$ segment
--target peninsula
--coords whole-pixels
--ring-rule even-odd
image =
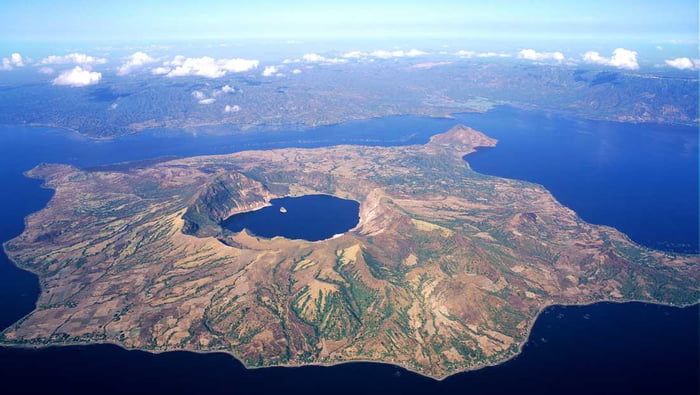
[[[82,170],[68,165],[40,165],[27,173],[56,192],[46,208],[26,218],[26,231],[3,246],[16,265],[38,274],[42,290],[35,310],[2,333],[2,344],[37,345],[111,343],[154,352],[180,350],[229,352],[250,367],[339,363],[362,360],[396,364],[434,378],[502,362],[517,354],[539,312],[548,305],[636,300],[675,305],[693,304],[700,300],[700,259],[695,255],[670,254],[641,247],[613,228],[585,223],[573,211],[559,204],[543,186],[478,174],[462,158],[479,146],[494,146],[497,141],[461,124],[421,145],[393,147],[336,146],[327,148],[256,151]],[[220,222],[231,215],[264,207],[275,197],[327,194],[360,202],[360,220],[356,228],[330,239],[314,242],[277,237],[268,239],[222,229]]]

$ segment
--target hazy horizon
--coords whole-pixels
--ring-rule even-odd
[[[654,40],[697,41],[698,23],[698,3],[691,0],[680,0],[661,2],[649,0],[566,2],[551,0],[477,2],[473,1],[389,1],[377,2],[362,0],[345,3],[312,0],[288,2],[274,0],[263,3],[247,1],[226,2],[220,1],[160,1],[87,2],[76,0],[53,2],[47,0],[27,1],[7,0],[0,7],[0,34],[6,41],[14,41],[159,40],[270,38],[303,39],[408,39],[442,38],[447,39],[492,39],[517,37],[523,39],[580,39],[603,40],[614,39],[619,41],[643,39]]]

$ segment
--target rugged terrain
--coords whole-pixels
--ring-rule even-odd
[[[326,148],[259,151],[85,170],[63,165],[42,165],[28,172],[56,192],[46,208],[28,217],[25,232],[5,245],[7,253],[18,265],[39,275],[42,288],[36,310],[1,334],[4,343],[37,345],[112,342],[128,347],[157,351],[192,350],[230,352],[250,366],[329,364],[360,359],[393,363],[435,378],[500,362],[518,353],[539,311],[549,305],[634,300],[677,305],[697,303],[700,298],[700,259],[696,256],[666,254],[639,246],[614,229],[585,223],[536,184],[481,175],[472,171],[462,157],[480,146],[494,146],[496,141],[467,127],[458,126],[421,146],[385,147],[342,146]],[[219,221],[233,214],[261,207],[274,197],[324,193],[361,202],[359,226],[339,237],[317,242],[279,238],[265,239],[221,229]]]
[[[354,120],[407,114],[440,117],[462,112],[483,111],[497,104],[509,104],[516,107],[536,109],[586,119],[690,125],[698,125],[698,76],[666,76],[649,73],[598,71],[585,68],[522,64],[517,62],[465,61],[445,62],[430,68],[431,63],[398,62],[391,61],[331,65],[309,69],[298,75],[269,79],[255,72],[216,79],[202,78],[172,79],[148,74],[122,77],[107,77],[97,86],[80,89],[52,86],[39,83],[0,87],[0,124],[29,124],[68,128],[91,137],[112,138],[152,128],[194,129],[198,132],[231,133],[252,128],[274,129],[309,128]],[[206,105],[200,104],[196,95],[205,95],[217,101]],[[222,93],[222,86],[233,87],[234,92]],[[236,111],[226,112],[226,106],[235,106]]]

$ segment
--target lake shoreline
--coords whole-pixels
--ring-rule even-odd
[[[213,354],[226,354],[240,363],[248,370],[253,370],[273,368],[287,368],[291,369],[309,367],[333,367],[356,363],[381,364],[400,368],[412,373],[440,382],[462,373],[473,372],[492,367],[499,366],[521,355],[524,347],[530,340],[533,328],[542,314],[548,309],[554,307],[585,307],[608,303],[622,305],[630,303],[638,303],[646,305],[668,307],[682,309],[700,306],[700,302],[678,305],[630,299],[631,300],[601,300],[577,304],[563,304],[555,303],[543,305],[529,326],[527,338],[519,344],[517,352],[510,356],[494,363],[486,364],[467,369],[458,370],[443,376],[432,376],[406,366],[386,361],[363,359],[357,359],[325,363],[277,364],[258,366],[249,365],[233,353],[227,350],[196,350],[185,348],[176,348],[168,350],[157,350],[145,348],[131,347],[115,342],[66,342],[42,344],[28,344],[7,342],[0,339],[0,347],[27,349],[42,349],[56,347],[86,347],[102,345],[112,345],[127,351],[140,351],[158,355],[174,352],[185,352],[202,355]]]

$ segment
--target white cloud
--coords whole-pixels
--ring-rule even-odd
[[[10,60],[14,66],[19,67],[23,67],[24,65],[24,63],[22,55],[18,53],[12,53],[10,57]]]
[[[455,52],[456,57],[457,56],[469,58],[476,56],[477,53],[474,51],[462,50],[458,50],[460,51]]]
[[[301,70],[297,68],[297,69],[292,70],[292,74],[298,74],[302,73],[302,70]]]
[[[212,78],[218,78],[223,76],[230,72],[238,73],[248,71],[258,67],[260,61],[237,58],[229,59],[216,59],[211,57],[189,58],[180,55],[175,57],[170,61],[164,62],[162,66],[152,69],[152,73],[157,74],[164,74],[168,77],[197,76]]]
[[[223,67],[226,71],[235,72],[235,73],[248,71],[258,67],[260,61],[256,60],[250,60],[238,58],[232,59],[223,59]]]
[[[118,70],[117,75],[126,75],[138,68],[146,64],[155,62],[155,60],[147,54],[139,51],[134,53],[127,58],[126,62],[121,65]]]
[[[481,53],[473,51],[464,50],[460,50],[456,52],[455,51],[455,55],[460,57],[467,58],[474,58],[474,57],[478,58],[501,57],[511,57],[511,55],[506,53],[492,52],[485,52]]]
[[[414,49],[412,49],[406,52],[402,50],[387,51],[383,50],[379,50],[369,53],[369,56],[384,59],[392,58],[397,57],[412,57],[424,55],[428,53]]]
[[[191,93],[194,98],[200,100],[205,99],[206,97],[205,93],[204,93],[200,91],[194,91]]]
[[[52,74],[56,71],[53,68],[49,67],[41,67],[38,71],[43,74]]]
[[[429,53],[415,49],[408,50],[410,51],[405,52],[404,56],[411,57],[413,57],[426,55]]]
[[[356,59],[365,58],[374,58],[387,59],[391,58],[412,57],[427,55],[429,53],[416,49],[412,49],[407,51],[401,50],[395,50],[391,51],[383,50],[377,50],[370,52],[354,51],[348,52],[342,55],[343,58],[352,58]]]
[[[209,57],[203,57],[201,58],[188,58],[178,65],[174,63],[177,66],[166,74],[167,77],[191,76],[192,75],[210,78],[218,78],[223,76],[227,73],[222,67],[222,65],[213,58]]]
[[[481,58],[497,57],[501,57],[505,58],[507,57],[511,57],[511,55],[506,53],[488,52],[484,52],[486,53],[479,53],[475,56]]]
[[[267,77],[275,75],[279,71],[277,67],[275,66],[269,66],[265,67],[261,75]]]
[[[517,57],[523,59],[538,61],[553,61],[562,62],[565,58],[562,52],[538,52],[533,49],[524,49],[519,51]]]
[[[600,53],[595,51],[589,51],[583,54],[583,58],[584,62],[598,64],[607,65],[608,61],[610,60],[600,55]]]
[[[208,105],[213,103],[217,100],[213,98],[205,98],[207,99],[202,99],[198,101],[198,103],[204,105]]]
[[[6,57],[2,59],[2,65],[0,66],[0,70],[4,70],[7,71],[11,70],[16,67],[24,67],[25,65],[24,60],[21,54],[17,53],[12,53],[9,58]]]
[[[314,53],[310,53],[302,56],[302,60],[309,62],[320,62],[325,61],[326,58],[320,55]]]
[[[118,103],[113,103],[110,105],[110,109],[113,110],[117,109],[118,107]]]
[[[639,68],[639,65],[637,59],[637,53],[638,52],[622,48],[618,48],[613,51],[612,57],[604,57],[595,51],[588,51],[583,56],[583,61],[587,63],[610,66],[622,69],[635,70]]]
[[[224,112],[227,113],[235,112],[239,112],[241,108],[240,107],[239,105],[235,105],[231,106],[230,105],[226,105],[224,108]]]
[[[323,56],[313,53],[309,53],[311,54],[306,54],[302,56],[302,60],[307,62],[314,63],[324,63],[329,64],[344,63],[348,61],[346,59],[338,58],[327,58]]]
[[[98,58],[84,54],[80,53],[72,53],[67,55],[61,56],[53,55],[46,57],[38,63],[42,65],[61,64],[73,64],[84,65],[103,64],[108,61],[104,58]]]
[[[224,85],[219,89],[214,90],[212,93],[212,97],[218,97],[224,95],[225,95],[237,92],[235,88],[228,85]]]
[[[412,69],[421,69],[425,70],[440,66],[442,66],[452,64],[452,62],[446,61],[443,61],[439,62],[430,62],[418,63],[411,66]]]
[[[377,50],[368,54],[368,56],[370,56],[378,58],[386,59],[394,57],[402,57],[404,52],[399,50],[395,51]]]
[[[185,56],[181,55],[176,55],[178,56],[174,56],[172,60],[163,62],[164,67],[165,66],[181,66],[187,58]]]
[[[58,77],[53,80],[53,85],[64,85],[74,87],[81,87],[91,85],[98,83],[102,76],[102,74],[98,72],[94,72],[84,69],[80,66],[77,66],[72,69],[60,73]]]
[[[358,58],[365,57],[367,54],[363,52],[359,51],[352,51],[342,55],[343,58]]]
[[[403,56],[403,51],[398,50],[396,51],[377,50],[372,52],[369,55],[374,57],[388,59],[386,58],[399,57]]]
[[[163,75],[168,74],[171,70],[171,68],[162,66],[158,66],[160,67],[153,68],[151,71],[152,74],[157,75]]]
[[[681,70],[700,70],[700,59],[691,59],[687,57],[674,58],[676,59],[665,60],[665,64],[671,67]]]

